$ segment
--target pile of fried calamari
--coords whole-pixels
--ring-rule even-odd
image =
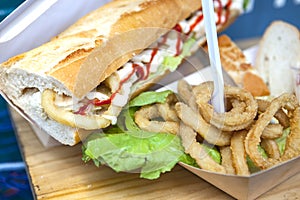
[[[205,82],[196,86],[192,86],[184,81],[179,81],[178,86],[178,94],[169,95],[166,103],[160,103],[144,106],[135,113],[135,120],[141,129],[156,132],[164,132],[176,134],[180,136],[185,152],[195,159],[200,168],[215,172],[248,176],[247,175],[251,174],[249,167],[249,158],[259,170],[266,169],[300,155],[300,108],[297,100],[295,96],[291,94],[284,94],[269,101],[256,99],[248,92],[238,87],[225,86],[226,113],[216,113],[210,103],[211,96],[213,91],[213,82]],[[217,162],[209,156],[204,144],[217,148],[221,156],[221,162]],[[290,130],[286,137],[284,151],[280,152],[276,139],[280,138],[286,129]],[[262,153],[262,148],[265,154]]]

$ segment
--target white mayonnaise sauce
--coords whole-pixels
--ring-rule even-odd
[[[158,39],[159,40],[150,47],[154,47],[147,49],[135,56],[127,63],[121,68],[115,72],[118,76],[120,81],[119,89],[112,99],[112,105],[123,107],[128,102],[129,96],[131,92],[131,87],[138,79],[134,66],[139,66],[139,70],[143,70],[144,76],[148,77],[149,73],[155,73],[163,62],[166,56],[175,56],[178,52],[178,48],[181,52],[183,46],[183,42],[181,38],[179,41],[178,33],[176,31],[172,31],[169,33],[167,33],[166,38],[162,37]],[[203,19],[194,26],[192,31],[190,31],[191,28],[197,21],[202,14],[202,11],[198,10],[187,20],[183,20],[180,22],[178,24],[182,30],[183,34],[189,33],[194,36],[196,40],[201,39],[204,33],[204,24]],[[99,92],[94,91],[90,93],[85,97],[90,100],[97,98],[100,100],[105,100],[111,98],[106,95]],[[242,11],[243,9],[242,0],[232,1],[231,7]],[[115,124],[117,120],[117,116],[103,115],[103,117],[112,121],[112,124]],[[65,104],[61,102],[57,103],[57,105],[69,105],[75,101],[68,100]],[[221,0],[223,6],[228,3],[228,0]],[[221,22],[222,24],[226,19],[222,15]],[[162,42],[165,43],[157,48],[157,45]],[[216,13],[216,22],[219,16]],[[154,52],[156,48],[157,50],[153,56],[153,50]],[[146,68],[150,65],[150,69]],[[179,42],[179,49],[178,46],[178,41]]]

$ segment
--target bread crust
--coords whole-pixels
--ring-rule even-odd
[[[18,107],[24,109],[23,112],[36,115],[32,119],[46,132],[63,144],[74,145],[82,140],[86,134],[82,134],[85,130],[64,126],[44,116],[40,107],[38,110],[42,113],[36,114],[30,102],[26,107],[23,103],[31,96],[25,98],[21,103],[17,99],[25,93],[26,88],[37,90],[41,93],[46,89],[52,89],[59,93],[63,93],[70,96],[81,97],[95,87],[103,80],[138,53],[155,41],[158,37],[171,29],[179,21],[187,17],[194,11],[201,7],[201,1],[197,0],[115,0],[83,18],[47,43],[35,49],[12,58],[1,65],[0,72],[0,87]],[[95,53],[98,60],[102,56],[108,56],[107,60],[113,60],[113,62],[108,64],[103,62],[104,58],[101,59],[102,65],[95,65],[95,61],[90,61],[89,58],[94,57]],[[134,95],[146,89],[152,84],[161,79],[163,75],[144,85],[135,92]],[[233,21],[238,14],[233,11],[229,20],[224,26],[219,26],[218,30],[224,29]],[[134,34],[118,37],[124,33],[132,32],[132,30],[145,30],[137,32],[143,36]],[[108,21],[105,25],[100,25],[103,21]],[[114,37],[116,42],[109,43]],[[114,17],[111,21],[109,16]],[[95,18],[100,18],[98,22]],[[124,52],[126,54],[116,54]],[[37,115],[41,115],[37,120]]]
[[[49,42],[33,50],[12,58],[2,64],[5,67],[23,70],[29,73],[35,73],[55,79],[61,85],[58,90],[69,95],[73,95],[80,98],[94,88],[107,77],[133,57],[133,52],[137,53],[151,44],[161,35],[165,33],[173,27],[179,21],[187,17],[201,6],[201,1],[195,0],[189,0],[188,3],[183,0],[117,0],[109,3],[85,16],[66,30]],[[107,54],[107,52],[115,52],[116,46],[119,52],[126,52],[118,57],[111,57],[107,58],[112,63],[101,62],[102,56],[97,56],[100,61],[97,66],[92,65],[88,62],[82,66],[88,55],[96,48],[100,48],[103,56],[117,56],[114,54]],[[133,37],[133,34],[128,34],[122,38],[122,45],[118,44],[107,45],[107,41],[111,41],[114,37],[139,29],[148,28],[146,27],[157,28],[157,31],[143,31],[144,37],[126,38],[129,36]],[[82,72],[85,78],[77,78]],[[140,44],[145,44],[142,48]],[[120,42],[117,38],[116,42]]]
[[[290,93],[294,92],[293,77],[291,67],[298,67],[300,60],[300,33],[299,29],[295,26],[285,21],[275,20],[267,27],[259,44],[256,58],[255,63],[255,67],[257,68],[263,79],[268,85],[270,92],[272,96],[278,96],[286,92]]]

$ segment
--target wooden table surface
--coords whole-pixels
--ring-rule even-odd
[[[65,200],[75,199],[171,199],[233,199],[233,198],[217,188],[195,175],[178,165],[170,172],[163,174],[158,180],[152,180],[140,179],[138,174],[126,173],[117,173],[105,166],[98,168],[91,162],[87,164],[81,160],[81,144],[72,147],[68,146],[60,146],[47,148],[42,145],[31,128],[28,122],[12,109],[12,118],[16,128],[16,132],[27,168],[34,195],[38,199],[67,199]],[[300,199],[300,172],[296,175],[259,197],[259,199]],[[242,43],[243,47],[247,47],[258,40],[254,40],[247,43]]]

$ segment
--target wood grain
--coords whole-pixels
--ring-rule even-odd
[[[170,172],[163,174],[159,179],[150,181],[145,179],[140,179],[138,174],[124,173],[116,173],[106,166],[102,166],[98,168],[92,163],[85,164],[81,159],[81,144],[72,147],[66,146],[61,146],[46,148],[42,145],[31,128],[28,122],[23,119],[19,114],[12,110],[11,112],[20,146],[26,163],[29,176],[36,199],[54,199],[58,200],[81,199],[173,199],[233,199],[233,198],[185,169],[178,165]],[[300,174],[289,179],[272,190],[262,195],[259,199],[300,199]]]

